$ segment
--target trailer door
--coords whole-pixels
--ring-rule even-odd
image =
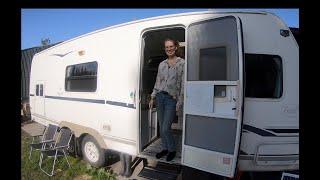
[[[243,56],[242,37],[241,22],[239,18],[234,16],[222,16],[224,17],[213,18],[195,22],[189,25],[187,31],[187,50],[184,110],[183,117],[184,124],[183,131],[182,154],[182,164],[191,167],[219,175],[230,177],[234,176],[240,142],[240,137],[242,121],[243,95]]]
[[[35,103],[35,114],[39,116],[39,115],[41,116],[45,116],[45,103],[44,86],[44,82],[42,81],[37,81],[36,86]]]

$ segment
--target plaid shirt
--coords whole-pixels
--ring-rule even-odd
[[[151,95],[152,98],[154,98],[158,92],[162,91],[166,91],[167,92],[176,99],[177,99],[177,105],[181,106],[183,102],[183,98],[184,94],[183,95],[184,85],[184,66],[185,62],[183,58],[177,57],[177,61],[175,65],[169,68],[168,59],[165,60],[160,63],[158,68],[158,72],[156,80],[153,91]]]

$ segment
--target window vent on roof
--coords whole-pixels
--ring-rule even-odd
[[[281,29],[280,31],[280,35],[285,36],[283,37],[288,37],[289,35],[289,30],[285,30]]]

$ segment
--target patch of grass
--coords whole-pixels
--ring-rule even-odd
[[[96,168],[92,167],[88,164],[78,158],[76,158],[68,156],[69,163],[70,161],[71,168],[69,168],[67,163],[65,159],[61,157],[56,162],[54,174],[51,178],[40,170],[39,165],[40,151],[33,151],[31,160],[29,160],[29,145],[32,139],[28,134],[21,130],[21,180],[38,179],[73,179],[82,180],[87,179],[98,180],[102,179],[111,180],[115,180],[116,176],[111,170],[107,170],[104,168]],[[53,163],[53,158],[45,158],[43,162],[43,169],[49,172],[51,170]]]

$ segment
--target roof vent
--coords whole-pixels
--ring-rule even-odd
[[[287,30],[281,29],[280,31],[280,35],[286,37],[290,36],[289,35],[289,30]]]

